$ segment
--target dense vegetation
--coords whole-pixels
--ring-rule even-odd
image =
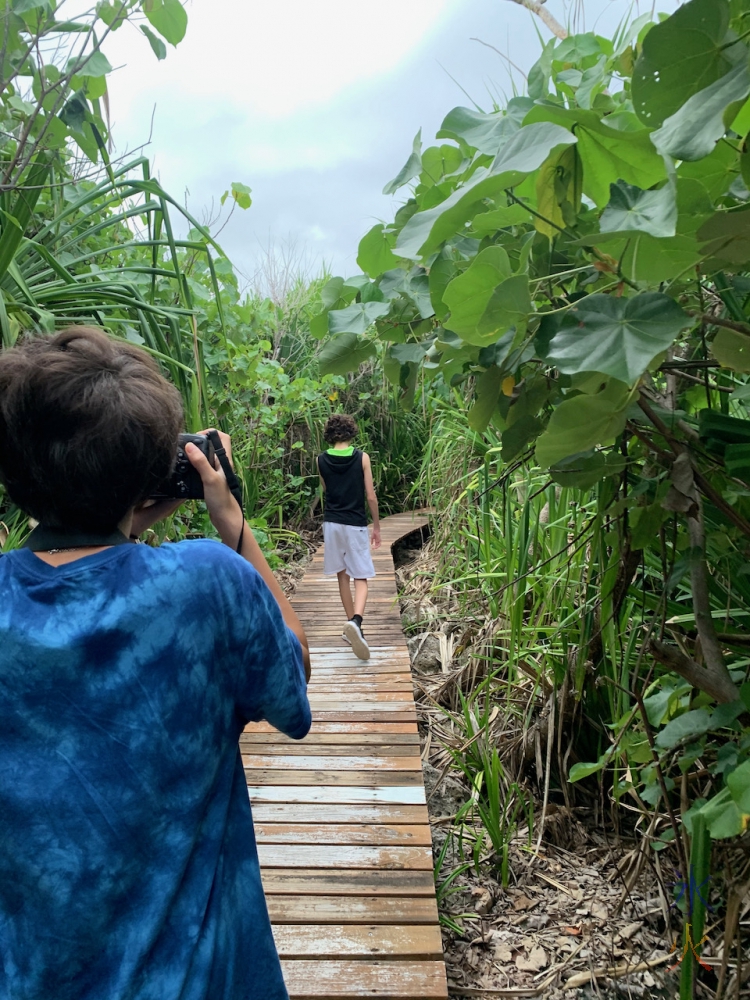
[[[750,750],[747,618],[750,613],[750,320],[749,71],[750,3],[745,0],[692,0],[656,26],[646,16],[622,28],[613,40],[590,34],[550,40],[528,76],[528,92],[490,113],[458,107],[445,117],[435,145],[422,149],[419,135],[404,168],[386,190],[413,188],[392,223],[374,226],[358,247],[363,278],[328,281],[311,332],[326,336],[324,371],[344,372],[382,351],[384,371],[408,409],[421,382],[438,401],[424,468],[442,559],[441,585],[450,584],[459,647],[470,643],[474,657],[464,690],[468,739],[492,703],[505,707],[479,760],[472,748],[475,817],[503,863],[502,815],[508,804],[497,792],[502,728],[524,708],[513,703],[514,684],[532,673],[540,697],[525,712],[525,728],[543,725],[545,806],[555,789],[568,805],[587,792],[568,785],[597,775],[610,801],[634,810],[649,848],[675,850],[677,871],[708,877],[711,841],[719,842],[710,871],[728,863],[737,876],[725,887],[729,900],[745,892],[749,866],[731,846],[750,820]],[[705,899],[691,890],[681,898],[686,914],[682,994],[689,997],[705,919]],[[479,643],[466,619],[480,612],[488,619]],[[490,680],[476,692],[477,661]]]
[[[727,921],[719,995],[730,981],[728,961],[748,883],[747,827],[750,816],[750,640],[750,152],[750,0],[692,0],[659,24],[645,17],[623,26],[614,39],[587,34],[549,40],[529,75],[527,93],[489,112],[456,107],[426,149],[417,136],[408,161],[386,191],[410,188],[393,222],[372,227],[359,245],[359,276],[294,282],[275,300],[241,291],[232,266],[211,232],[186,213],[151,176],[147,159],[112,164],[108,151],[106,38],[127,20],[137,25],[158,59],[183,38],[187,21],[179,0],[105,2],[75,21],[58,20],[54,0],[1,0],[0,335],[11,346],[22,332],[48,332],[72,322],[93,322],[152,351],[182,391],[190,430],[214,423],[232,431],[249,514],[270,553],[317,517],[315,461],[324,417],[338,408],[359,417],[384,511],[427,500],[433,507],[437,567],[430,587],[454,670],[439,699],[463,733],[453,763],[471,781],[472,797],[455,821],[454,842],[468,861],[491,866],[508,881],[508,841],[536,798],[539,837],[549,803],[605,802],[598,820],[640,840],[631,876],[636,879],[657,851],[672,859],[684,888],[674,892],[683,921],[682,997],[693,996],[707,899],[683,885],[711,875],[710,900]],[[504,735],[512,728],[538,748],[532,767],[518,763]],[[2,514],[11,545],[29,530],[24,517],[5,501]],[[165,529],[173,538],[206,528],[203,520],[180,515]],[[250,208],[250,190],[235,182],[224,198],[231,211]],[[532,696],[519,703],[513,692],[532,681]]]

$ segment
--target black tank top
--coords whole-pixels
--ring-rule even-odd
[[[351,456],[332,455],[326,452],[318,455],[318,467],[325,484],[324,521],[362,527],[367,525],[362,451],[355,448]]]

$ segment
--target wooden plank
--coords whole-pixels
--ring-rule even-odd
[[[352,704],[353,710],[369,710],[373,707],[371,703],[377,703],[378,710],[389,710],[402,711],[413,706],[413,694],[411,688],[407,690],[368,690],[353,692],[339,686],[337,691],[319,691],[316,687],[311,685],[308,691],[308,699],[311,705],[324,705],[331,709],[335,707],[348,707]],[[342,692],[352,698],[351,702],[341,702]],[[361,704],[365,708],[357,708]]]
[[[258,842],[274,844],[298,844],[390,846],[431,846],[431,834],[429,825],[388,825],[373,823],[345,824],[310,822],[307,816],[299,817],[300,821],[283,823],[261,822],[255,814],[255,831]]]
[[[400,745],[410,749],[419,749],[420,745],[418,735],[409,733],[310,733],[300,742],[275,731],[267,733],[254,732],[247,729],[240,739],[240,744],[243,749],[245,745],[281,744],[285,747],[287,753],[291,747],[326,746],[330,745],[341,746],[353,745],[361,748],[372,746],[375,752],[380,745]]]
[[[420,870],[378,870],[358,869],[323,870],[308,872],[293,869],[266,868],[260,870],[266,895],[280,894],[285,895],[336,895],[364,897],[369,896],[426,896],[434,898],[434,881],[432,872]]]
[[[342,998],[376,997],[380,1000],[428,1000],[448,998],[445,971],[442,961],[406,961],[398,962],[376,961],[325,961],[283,960],[282,965],[283,975],[291,1000],[338,1000]]]
[[[337,960],[343,958],[389,958],[427,960],[442,956],[442,942],[438,925],[427,926],[395,924],[389,927],[380,925],[351,925],[343,924],[277,925],[272,929],[280,959],[296,959]]]
[[[380,802],[376,803],[343,804],[329,803],[283,803],[254,801],[252,807],[253,815],[257,829],[258,824],[286,824],[291,823],[316,824],[321,827],[332,825],[398,825],[427,827],[429,833],[427,808],[422,805],[404,805]]]
[[[318,896],[268,895],[267,902],[270,918],[273,924],[345,923],[350,924],[438,924],[437,906],[434,898],[417,896],[382,897],[362,896],[364,897],[322,895]]]
[[[281,802],[303,804],[309,803],[336,804],[382,803],[412,805],[422,805],[427,802],[423,784],[408,786],[385,785],[378,787],[358,787],[270,785],[257,785],[248,787],[251,802]],[[251,776],[255,778],[255,772],[251,772]]]
[[[259,842],[257,846],[260,866],[270,868],[301,869],[311,872],[317,869],[376,869],[384,871],[433,871],[433,860],[431,848],[392,846],[377,847],[364,845],[278,844]]]
[[[416,720],[403,723],[389,718],[381,722],[369,722],[365,720],[350,720],[344,719],[327,721],[314,717],[310,734],[326,733],[371,734],[417,734]],[[266,723],[252,723],[245,727],[245,732],[263,733],[279,735],[278,730]]]
[[[394,771],[421,771],[421,760],[419,756],[374,756],[304,755],[292,755],[252,754],[242,753],[242,759],[246,769],[279,769],[299,771],[303,770],[328,772],[344,770],[351,771],[368,770],[372,769]]]
[[[326,757],[344,757],[356,751],[358,757],[373,758],[383,757],[387,759],[394,757],[421,759],[419,747],[406,744],[391,744],[365,745],[356,747],[351,744],[343,745],[310,745],[306,740],[297,745],[264,743],[254,743],[245,739],[240,745],[241,752],[255,763],[259,755],[274,755],[276,759],[283,754],[303,758],[312,754]]]
[[[423,787],[422,771],[409,770],[405,771],[393,770],[383,771],[371,770],[351,770],[347,771],[323,770],[289,770],[265,768],[245,767],[245,771],[248,782],[258,786],[281,786],[285,785],[298,786],[351,786],[363,789],[381,786],[403,786]]]

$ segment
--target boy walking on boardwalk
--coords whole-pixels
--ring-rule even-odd
[[[370,659],[370,650],[362,630],[362,624],[368,592],[368,579],[374,578],[375,572],[370,552],[365,503],[365,498],[373,520],[372,545],[377,550],[381,543],[377,497],[375,493],[369,456],[351,444],[357,433],[356,421],[349,415],[333,415],[327,420],[323,435],[330,448],[317,457],[321,485],[325,494],[324,517],[324,575],[337,575],[342,604],[348,620],[343,629],[343,638],[350,643],[355,654],[362,660]],[[350,581],[354,578],[354,596],[352,600]]]

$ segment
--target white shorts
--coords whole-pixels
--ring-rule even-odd
[[[325,521],[323,525],[324,545],[324,575],[335,575],[344,570],[352,579],[370,579],[376,576],[370,550],[369,528]]]

